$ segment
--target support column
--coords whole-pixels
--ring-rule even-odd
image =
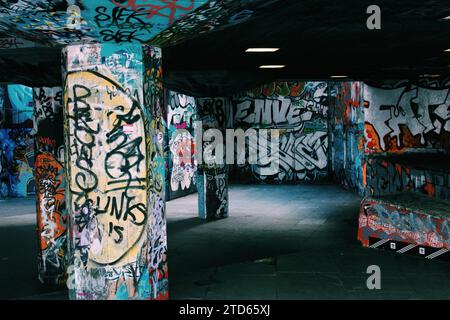
[[[219,143],[223,143],[223,155],[211,154],[210,142],[205,140],[205,133],[210,129],[216,129],[220,131],[223,140],[225,137],[225,131],[227,127],[228,118],[228,113],[230,109],[230,104],[229,99],[223,98],[197,98],[197,113],[196,117],[197,125],[200,121],[203,128],[196,128],[196,132],[197,158],[199,162],[196,180],[197,184],[199,217],[205,220],[212,220],[226,218],[228,217],[228,167],[225,163],[225,158],[226,152],[225,145],[225,141],[210,141],[215,144]],[[212,158],[222,157],[223,165],[217,164],[212,165],[208,164],[208,158]]]
[[[5,104],[6,96],[6,85],[0,85],[0,199],[7,198],[9,193],[9,182],[8,169],[7,154],[6,156],[7,150],[6,142],[7,140],[7,130],[5,129],[6,123],[6,108]]]
[[[35,174],[38,244],[38,278],[42,283],[55,285],[64,284],[66,279],[67,225],[67,215],[65,201],[64,150],[62,91],[61,87],[33,88],[34,111],[33,118],[34,127],[33,131],[35,147]]]
[[[135,45],[92,44],[68,46],[63,50],[65,131],[68,187],[67,200],[70,229],[69,245],[70,253],[69,287],[71,299],[168,299],[168,294],[165,201],[165,116],[163,112],[163,99],[161,49],[154,47]]]

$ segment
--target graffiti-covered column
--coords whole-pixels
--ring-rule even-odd
[[[163,110],[161,52],[159,48],[136,45],[91,44],[68,46],[63,51],[65,131],[68,187],[67,200],[70,230],[69,247],[70,252],[69,285],[71,299],[168,299],[166,223],[164,194],[165,184],[165,124]]]
[[[62,87],[43,87],[33,89],[34,110],[33,117],[34,128],[33,132],[35,144],[35,173],[38,244],[38,275],[40,282],[48,284],[61,284],[65,282],[66,268],[67,236],[66,228],[67,218],[65,203],[64,150],[62,91]]]
[[[195,126],[195,133],[198,164],[197,181],[199,216],[201,219],[210,220],[219,219],[228,217],[228,167],[225,162],[225,131],[229,126],[231,107],[229,98],[197,98],[197,110]]]
[[[169,157],[168,158],[168,167],[166,200],[172,200],[187,195],[196,191],[196,181],[197,161],[195,155],[195,148],[194,125],[196,110],[195,98],[176,92],[167,90],[166,94],[167,100],[167,120],[168,142]]]

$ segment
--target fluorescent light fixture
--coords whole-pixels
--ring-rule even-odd
[[[448,17],[441,18],[444,20],[450,20],[450,16],[446,16]]]
[[[443,50],[446,52],[450,52],[450,49],[445,49],[447,50]]]
[[[440,77],[440,75],[436,74],[422,74],[424,75],[420,75],[420,77],[425,78],[430,77],[428,78],[433,78]]]
[[[276,52],[280,49],[278,48],[249,48],[244,52],[255,53],[265,53],[270,52],[268,53]]]
[[[286,65],[262,65],[258,68],[263,69],[281,69],[286,67]]]
[[[332,75],[334,76],[330,76],[330,78],[348,78],[348,76],[344,75]]]

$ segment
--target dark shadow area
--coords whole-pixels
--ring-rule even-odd
[[[450,264],[373,249],[363,248],[356,239],[360,197],[333,185],[309,186],[251,186],[244,185],[230,187],[230,218],[206,223],[197,217],[197,195],[193,194],[167,203],[170,295],[174,299],[450,299]],[[36,257],[37,253],[36,228],[31,219],[24,220],[21,225],[5,225],[5,202],[1,202],[0,239],[3,245],[0,251],[0,299],[68,299],[67,291],[63,288],[44,286],[37,279]],[[380,266],[382,274],[382,290],[374,292],[366,289],[367,269],[371,264]],[[23,219],[34,210],[34,201],[24,200],[22,215],[18,214],[18,218]]]
[[[168,237],[171,298],[176,299],[446,299],[450,298],[450,264],[439,261],[429,261],[425,259],[362,247],[357,238],[360,197],[333,185],[307,186],[233,185],[230,190],[230,218],[223,220],[204,224],[173,234],[170,225],[188,216],[193,217],[196,209],[196,198],[189,196],[168,203],[169,232]],[[382,273],[382,291],[369,291],[366,284],[368,278],[367,267],[378,264]]]
[[[63,287],[44,285],[38,281],[37,258],[37,243],[36,226],[30,225],[26,226],[14,226],[0,227],[0,240],[3,245],[0,254],[0,286],[3,290],[0,290],[0,299],[10,299],[31,298],[45,299],[47,295],[54,296],[57,292],[58,300],[65,297],[66,291]]]
[[[207,222],[202,220],[198,218],[188,218],[183,220],[170,222],[167,226],[168,234],[169,234],[173,235],[178,233],[187,231],[191,229],[207,223]]]

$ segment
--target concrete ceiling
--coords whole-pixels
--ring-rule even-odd
[[[419,79],[423,74],[439,75],[438,82],[450,76],[450,52],[443,51],[450,48],[450,20],[442,19],[450,15],[450,1],[422,0],[333,1],[329,0],[191,0],[169,1],[158,0],[146,1],[142,0],[64,1],[0,0],[0,30],[4,33],[0,45],[5,50],[0,50],[1,82],[19,82],[35,86],[60,84],[59,50],[64,44],[84,42],[133,42],[150,43],[162,46],[166,87],[197,96],[232,94],[274,79],[328,79],[331,75],[344,74],[352,78],[370,81],[385,79]],[[366,27],[367,7],[375,3],[381,8],[382,30],[370,30]],[[247,47],[280,47],[280,52],[269,54],[249,54],[244,52]],[[287,68],[277,71],[262,71],[257,67],[262,64],[286,64]],[[80,14],[67,9],[72,5],[80,7]],[[12,37],[18,37],[21,44],[15,44]]]

